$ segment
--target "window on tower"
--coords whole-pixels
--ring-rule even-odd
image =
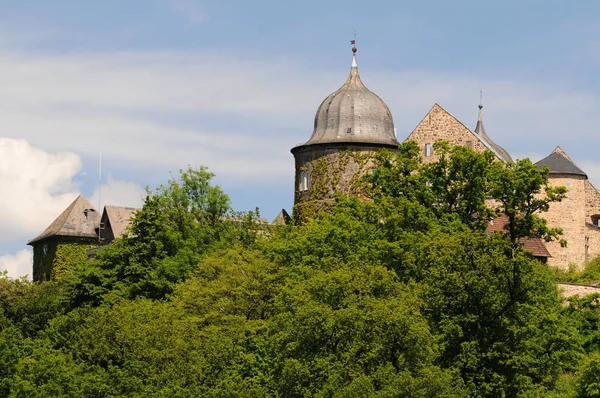
[[[309,173],[305,171],[300,173],[300,191],[303,192],[308,190],[310,181]]]

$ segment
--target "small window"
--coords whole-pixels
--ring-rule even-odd
[[[309,180],[309,173],[307,172],[301,172],[300,177],[300,191],[303,192],[308,190],[310,181]]]
[[[473,141],[466,141],[466,146],[471,149],[473,149]]]
[[[350,127],[349,126],[346,130],[347,135],[348,134],[351,134],[352,132],[352,128]]]
[[[429,144],[425,144],[425,156],[427,157],[431,156],[432,152],[432,149],[431,144],[427,143]]]

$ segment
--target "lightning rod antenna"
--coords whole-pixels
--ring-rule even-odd
[[[100,217],[98,221],[98,239],[100,245],[102,237],[101,239],[102,224],[101,220],[102,216],[101,201],[101,194],[102,172],[102,159],[101,152],[99,152],[99,160],[98,167],[99,165],[98,176],[98,210]]]

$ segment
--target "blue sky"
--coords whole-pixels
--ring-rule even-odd
[[[79,191],[97,202],[97,155],[103,152],[103,197],[106,204],[139,205],[143,186],[155,186],[169,179],[169,172],[190,165],[206,165],[217,174],[216,180],[232,198],[235,209],[248,210],[258,206],[265,217],[272,220],[282,207],[291,210],[293,189],[293,158],[288,149],[311,137],[314,113],[322,100],[345,81],[351,62],[350,42],[356,32],[359,67],[363,81],[390,106],[400,140],[408,135],[436,101],[469,126],[475,127],[480,88],[484,91],[484,116],[487,133],[516,158],[529,156],[536,161],[560,144],[598,185],[600,181],[600,164],[597,160],[600,90],[597,75],[600,64],[600,3],[591,1],[410,1],[310,1],[298,2],[264,1],[127,0],[83,1],[0,1],[0,156],[11,161],[0,162],[0,182],[5,187],[0,203],[0,267],[20,274],[30,259],[25,243],[46,227]]]

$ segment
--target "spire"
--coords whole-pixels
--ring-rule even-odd
[[[509,153],[503,148],[495,143],[487,134],[484,127],[483,122],[482,113],[483,105],[482,96],[483,98],[482,90],[480,90],[480,102],[478,106],[479,110],[478,115],[478,120],[475,128],[473,131],[476,136],[498,155],[498,157],[507,162],[511,162],[513,161]]]
[[[478,106],[479,110],[478,115],[478,120],[474,131],[477,135],[482,136],[480,135],[485,135],[485,130],[483,124],[482,116],[482,112],[483,106],[482,99],[483,93],[482,95],[482,90],[480,90],[480,102]]]

